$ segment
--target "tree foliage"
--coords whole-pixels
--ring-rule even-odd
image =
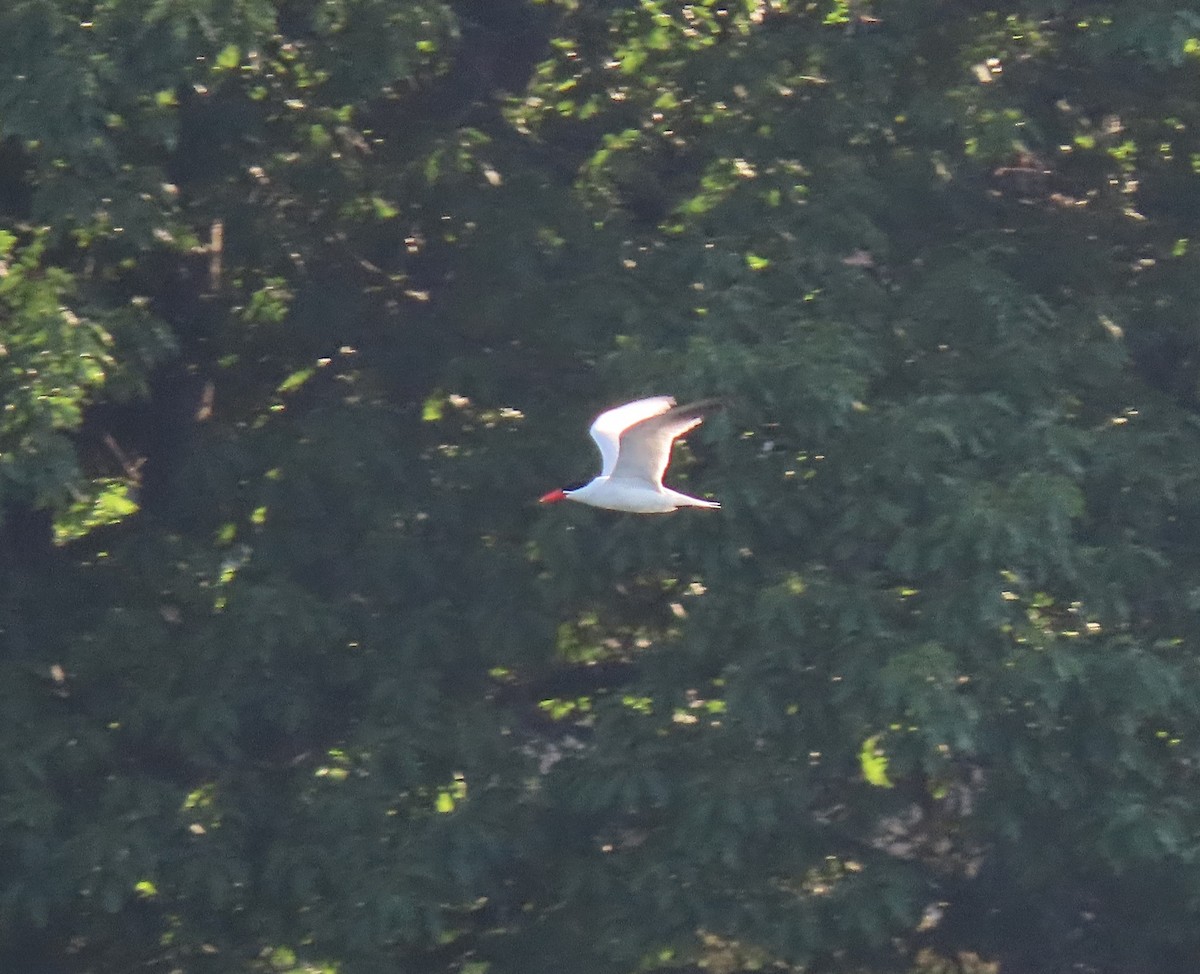
[[[0,966],[28,972],[493,972],[682,970],[1189,972],[1200,964],[1200,704],[1196,696],[1200,577],[1200,249],[1200,4],[1186,0],[1092,3],[796,0],[392,0],[179,2],[12,0],[0,11],[0,595]],[[724,397],[729,406],[676,450],[673,479],[722,500],[722,511],[642,518],[529,503],[594,462],[583,429],[603,405],[656,393]]]

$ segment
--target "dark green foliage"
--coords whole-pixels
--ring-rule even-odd
[[[1200,967],[1200,628],[1200,335],[1195,320],[1200,204],[1200,4],[1176,3],[628,2],[14,0],[0,9],[0,969],[28,972],[619,972],[672,970],[1191,973]],[[677,449],[672,482],[720,498],[723,510],[653,518],[535,507],[533,497],[592,470],[586,423],[603,406],[648,393],[724,398],[729,406]]]

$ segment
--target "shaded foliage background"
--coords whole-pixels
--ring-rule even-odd
[[[1193,2],[649,0],[9,1],[0,12],[0,849],[0,965],[25,972],[431,971],[835,970],[1193,972],[1200,963],[1200,824],[1196,629],[1200,598],[1198,223],[1200,212],[1200,5]],[[673,478],[722,499],[722,512],[657,519],[536,508],[529,500],[594,462],[582,429],[601,406],[657,392],[727,398],[730,407],[678,449]]]

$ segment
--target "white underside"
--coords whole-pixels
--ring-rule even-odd
[[[580,489],[571,491],[566,495],[567,499],[596,507],[635,513],[667,513],[682,507],[719,508],[719,503],[690,496],[659,485],[651,484],[644,481],[625,478],[598,477]]]

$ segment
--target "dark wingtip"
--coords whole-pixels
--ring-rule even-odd
[[[727,403],[724,399],[713,397],[692,402],[672,408],[671,412],[677,414],[690,413],[706,415],[726,408]]]

